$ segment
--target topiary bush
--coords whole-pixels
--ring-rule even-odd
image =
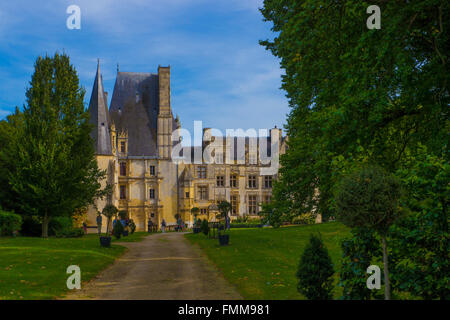
[[[135,232],[136,228],[136,226],[132,218],[131,220],[130,218],[129,222],[129,226],[131,234],[133,234]]]
[[[205,219],[204,219],[201,224],[201,231],[206,235],[208,235],[209,231],[209,225],[207,220]]]
[[[332,261],[320,237],[311,234],[310,240],[301,257],[297,272],[298,284],[297,288],[299,292],[311,300],[327,300],[332,298],[333,281],[332,277],[334,273]]]
[[[123,233],[124,229],[124,228],[120,220],[116,220],[116,222],[113,228],[113,235],[118,239],[120,238]]]
[[[0,236],[9,236],[13,235],[13,232],[18,231],[20,230],[22,223],[22,217],[19,215],[12,212],[8,212],[6,211],[0,210]]]

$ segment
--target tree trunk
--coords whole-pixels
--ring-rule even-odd
[[[384,272],[385,292],[385,300],[390,300],[390,282],[389,278],[388,261],[387,246],[386,241],[386,237],[384,236],[382,236],[382,244],[383,254]]]
[[[48,228],[49,220],[50,220],[46,212],[43,218],[42,223],[42,237],[44,238],[48,238]]]

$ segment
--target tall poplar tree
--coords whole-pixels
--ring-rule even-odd
[[[78,75],[67,55],[55,53],[54,57],[45,56],[37,58],[29,89],[26,93],[26,104],[23,111],[22,121],[18,127],[17,134],[12,143],[12,158],[16,161],[9,171],[8,178],[11,188],[17,195],[18,206],[22,213],[40,216],[42,220],[42,237],[48,237],[48,223],[53,216],[72,216],[77,209],[85,207],[90,204],[97,198],[105,195],[108,188],[101,188],[100,180],[104,178],[106,173],[98,169],[94,153],[93,141],[90,136],[91,126],[89,122],[89,113],[85,110],[83,101],[85,92],[79,85]]]

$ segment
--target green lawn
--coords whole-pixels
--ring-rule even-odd
[[[65,272],[69,265],[78,265],[81,270],[81,281],[87,281],[110,264],[119,256],[125,252],[126,248],[115,243],[122,241],[139,241],[149,233],[140,232],[117,240],[113,237],[113,244],[110,249],[100,247],[98,235],[91,234],[78,238],[51,238],[47,239],[26,237],[10,238],[0,238],[0,300],[11,299],[53,299],[61,296],[67,291],[66,280],[70,275]]]
[[[241,229],[230,229],[230,245],[222,247],[218,244],[218,240],[209,239],[203,234],[187,234],[186,237],[193,243],[199,245],[210,259],[218,268],[229,282],[234,285],[245,299],[266,299],[273,300],[296,299],[305,299],[302,295],[297,292],[297,280],[295,276],[300,256],[309,240],[309,234],[320,232],[334,264],[336,272],[335,277],[336,288],[334,292],[335,299],[341,296],[341,288],[337,286],[341,255],[340,240],[349,235],[349,229],[337,222],[332,222],[318,225],[284,227],[276,229],[269,228]]]

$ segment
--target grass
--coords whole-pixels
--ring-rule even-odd
[[[114,261],[118,257],[125,252],[126,248],[117,244],[119,242],[125,242],[138,241],[148,234],[143,231],[129,236],[118,239],[113,238],[111,248],[100,248],[98,235],[91,234],[78,238],[52,238],[47,239],[26,237],[10,238],[12,237],[0,238],[0,300],[21,299],[27,300],[44,299],[53,299],[63,296],[67,290],[66,283],[67,279],[70,275],[65,272],[69,265],[78,265],[81,270],[81,276],[82,282],[88,281]]]
[[[300,257],[309,239],[311,233],[320,233],[334,264],[335,273],[334,277],[335,283],[334,298],[340,298],[342,288],[337,286],[341,255],[340,240],[349,235],[349,229],[336,221],[318,225],[284,227],[276,229],[269,228],[239,229],[231,229],[229,246],[220,246],[217,240],[209,239],[203,234],[186,234],[187,239],[201,248],[229,282],[236,287],[244,299],[262,299],[275,300],[306,299],[297,290],[297,282],[296,273]]]

